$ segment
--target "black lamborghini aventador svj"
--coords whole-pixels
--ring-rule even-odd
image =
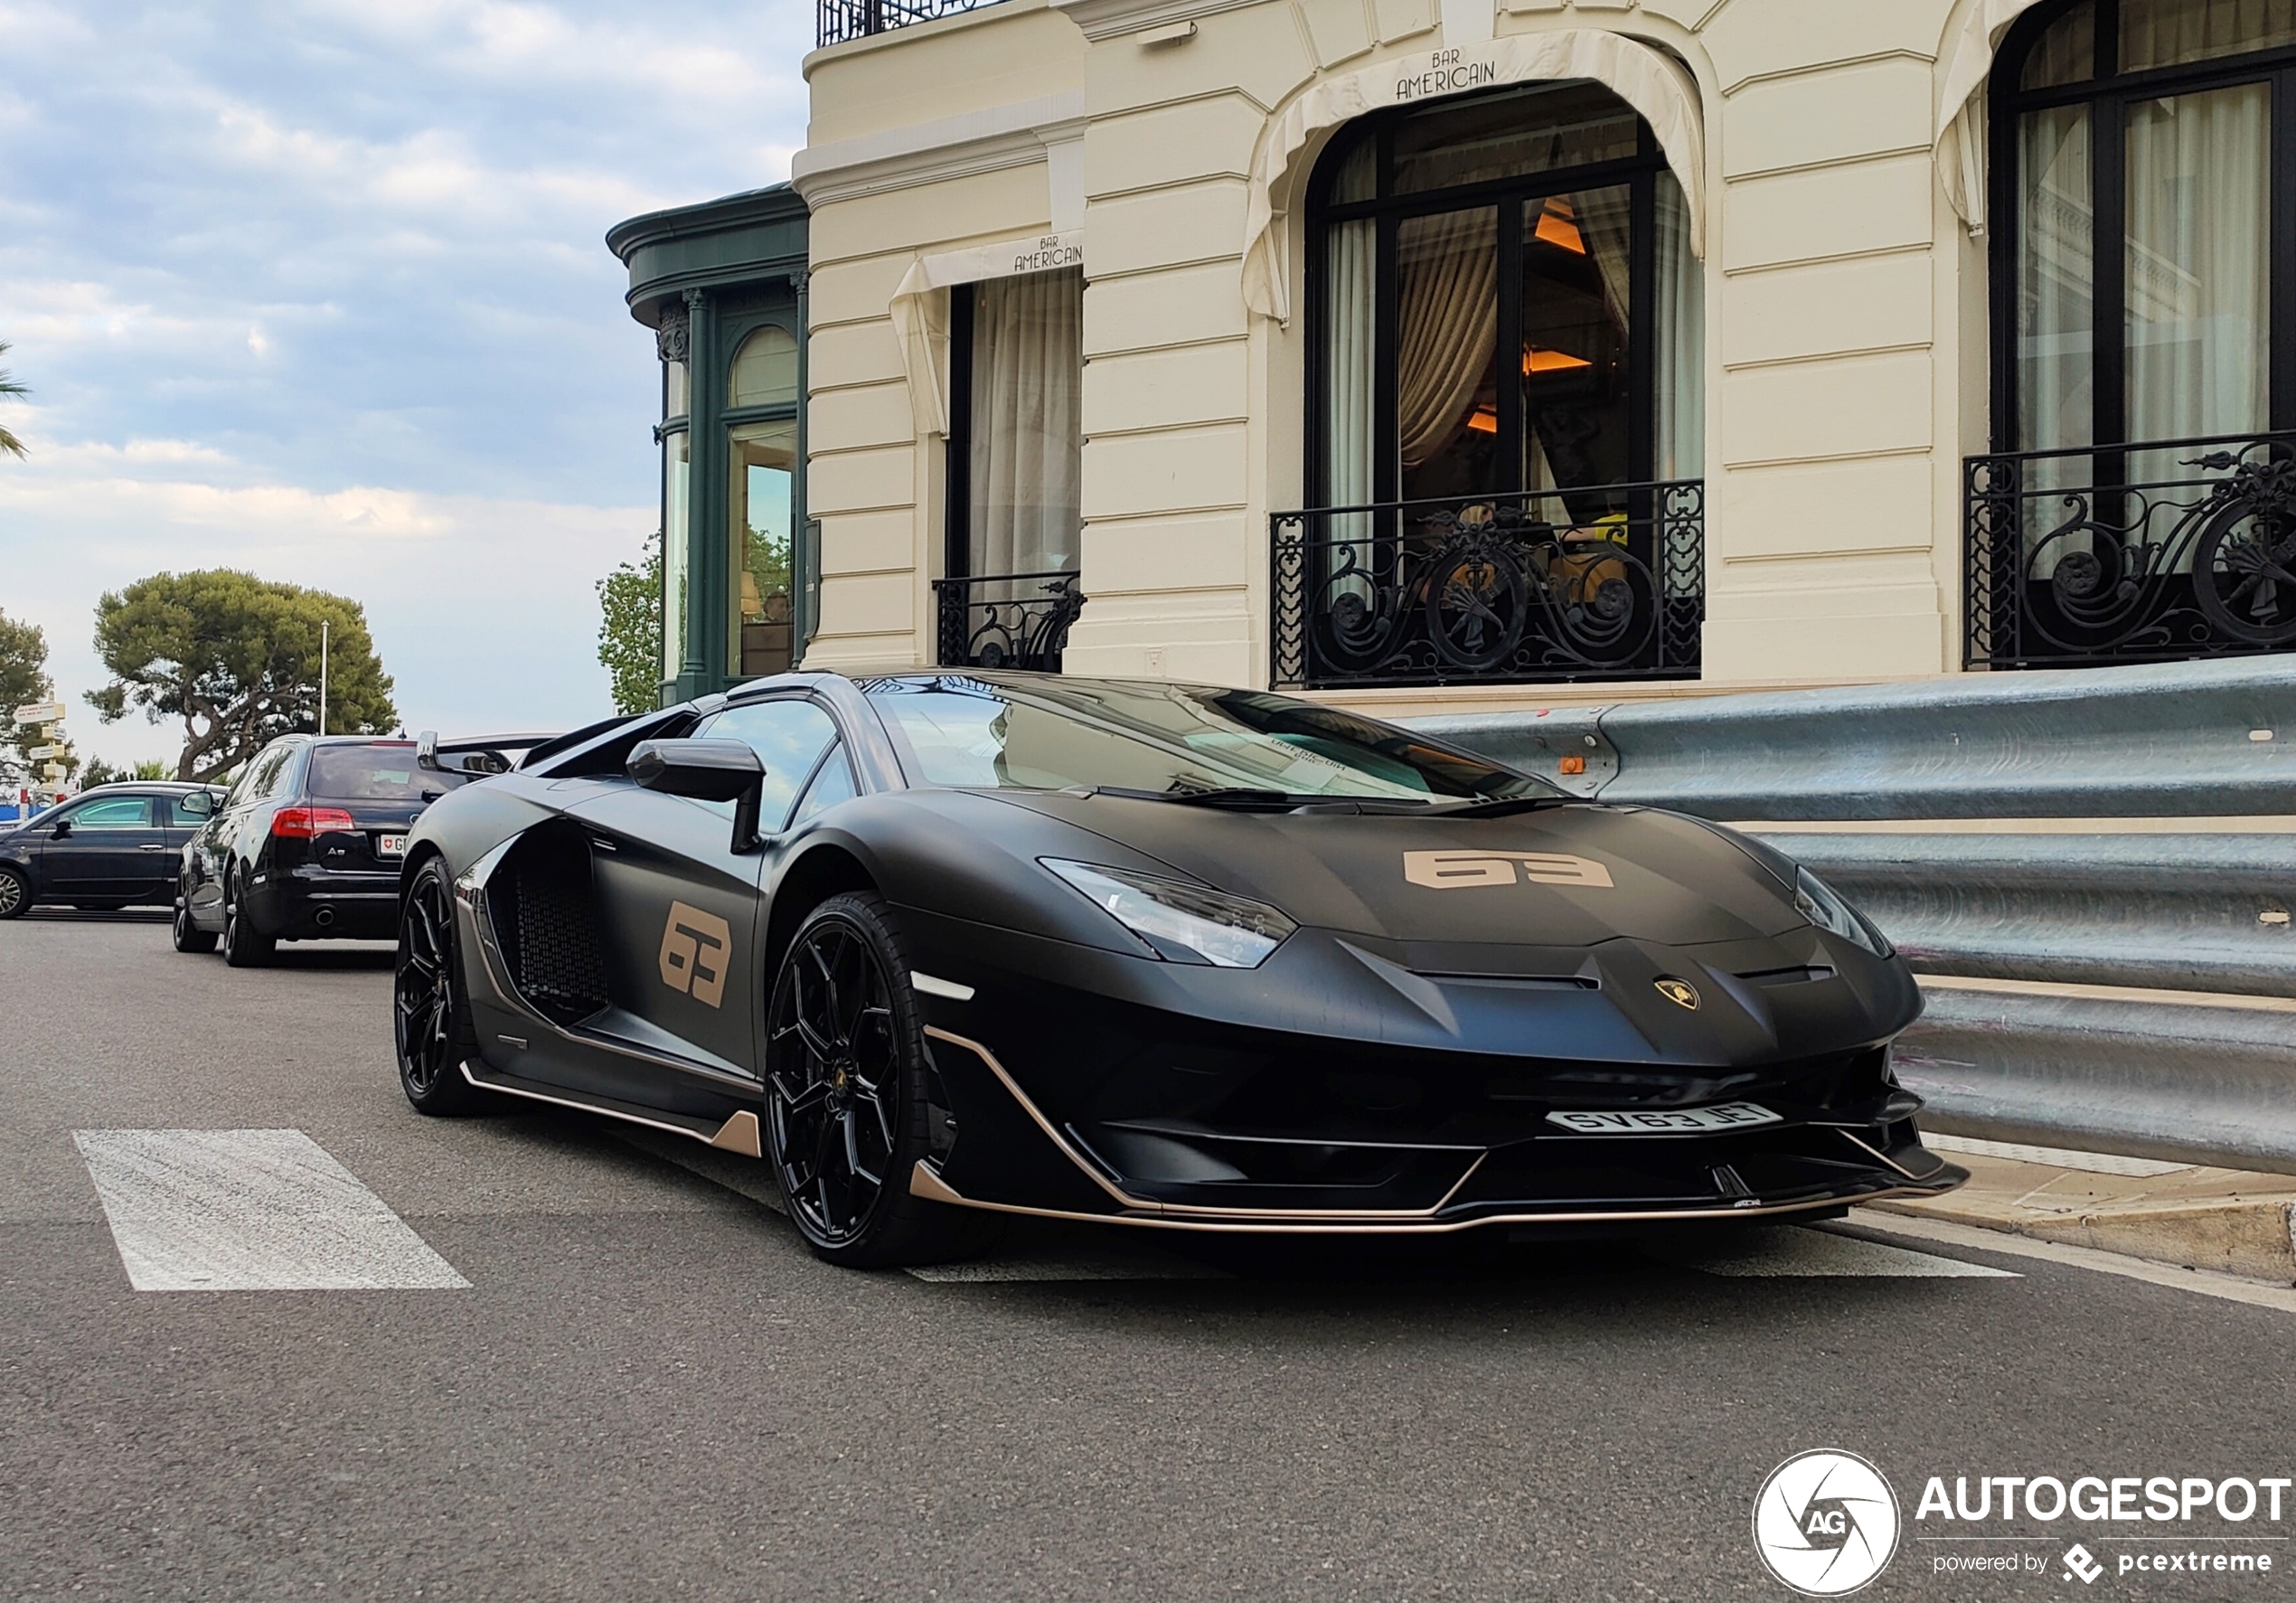
[[[1966,1177],[1922,1146],[1888,1047],[1921,1008],[1915,980],[1878,931],[1816,878],[1762,843],[1682,814],[1586,802],[1415,732],[1269,693],[1011,674],[921,673],[869,680],[799,674],[566,736],[433,804],[406,843],[394,1008],[403,1089],[424,1113],[460,1113],[510,1096],[589,1109],[763,1158],[810,1244],[842,1264],[913,1262],[947,1250],[974,1209],[1199,1231],[1399,1233],[1779,1215],[1811,1217],[1889,1194],[1935,1195]]]

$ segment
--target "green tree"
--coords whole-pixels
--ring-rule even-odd
[[[90,757],[80,778],[80,789],[89,789],[102,785],[124,780],[132,777],[129,771],[114,768],[103,759]]]
[[[45,669],[47,652],[43,631],[37,626],[11,619],[0,612],[0,783],[12,787],[38,778],[42,764],[29,758],[31,748],[45,743],[38,726],[16,726],[12,720],[15,707],[48,700],[53,693],[53,684]],[[65,766],[67,781],[79,762],[68,747],[60,759]]]
[[[625,714],[651,711],[659,706],[663,659],[662,620],[663,569],[659,535],[648,537],[641,563],[624,562],[596,584],[602,615],[598,650],[598,660],[609,672],[616,710]]]
[[[325,726],[329,732],[385,732],[398,724],[390,679],[373,648],[362,606],[345,598],[227,570],[155,574],[101,598],[97,608],[96,647],[113,681],[86,698],[108,723],[139,707],[152,723],[180,718],[185,739],[175,778],[205,781],[231,769],[278,735],[317,729],[323,622],[330,626]]]
[[[0,426],[0,453],[23,457],[28,453],[18,438],[4,426]],[[30,392],[26,386],[14,380],[5,370],[0,370],[0,399],[21,397]],[[0,354],[4,354],[12,347],[5,342],[0,342]]]

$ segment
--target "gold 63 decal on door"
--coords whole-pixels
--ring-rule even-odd
[[[664,985],[715,1009],[721,1005],[725,981],[725,960],[729,943],[729,921],[681,901],[672,901],[659,954],[660,975]]]

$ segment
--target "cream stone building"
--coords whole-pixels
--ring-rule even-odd
[[[968,8],[827,0],[794,184],[810,211],[805,488],[819,591],[805,664],[833,669],[1002,662],[1293,688],[1391,714],[2276,649],[2296,642],[2289,495],[2272,473],[2296,415],[2296,14],[2284,0],[1002,0]]]

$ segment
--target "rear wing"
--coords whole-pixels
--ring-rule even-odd
[[[546,732],[475,737],[443,742],[434,730],[420,732],[416,742],[416,765],[422,770],[483,776],[504,773],[517,766],[511,756],[547,745],[560,738]]]

